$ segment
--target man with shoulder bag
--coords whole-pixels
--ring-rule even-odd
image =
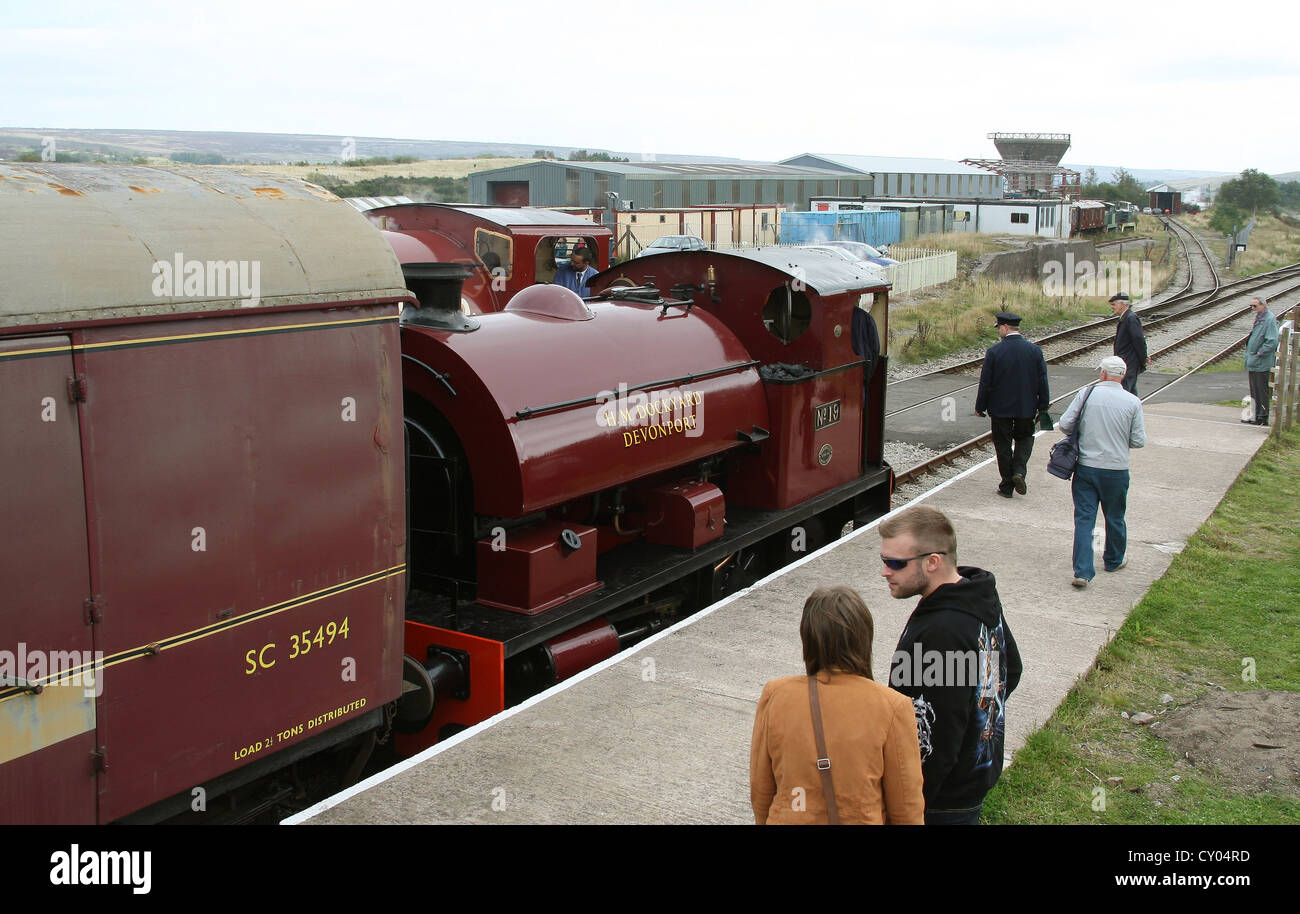
[[[1095,574],[1092,536],[1099,504],[1105,518],[1106,532],[1103,562],[1106,571],[1114,573],[1127,565],[1125,512],[1129,482],[1129,449],[1144,447],[1146,437],[1141,401],[1121,386],[1129,367],[1119,356],[1107,356],[1100,361],[1099,382],[1079,392],[1058,423],[1060,429],[1068,435],[1077,431],[1078,460],[1073,473],[1072,491],[1074,506],[1073,587],[1084,589]]]

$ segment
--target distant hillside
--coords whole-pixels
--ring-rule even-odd
[[[1192,181],[1192,187],[1204,183],[1207,178],[1220,176],[1224,179],[1236,176],[1234,174],[1210,171],[1181,170],[1171,169],[1167,170],[1127,168],[1126,170],[1145,186],[1150,186],[1162,182],[1173,184],[1179,180]],[[1089,168],[1096,169],[1099,182],[1113,182],[1115,173],[1123,166],[1108,166],[1065,164],[1065,167],[1073,169],[1085,174]]]
[[[1163,182],[1177,189],[1186,191],[1198,188],[1208,188],[1213,192],[1226,181],[1238,177],[1240,173],[1206,172],[1180,170],[1127,169],[1139,182],[1148,187]],[[1065,165],[1084,174],[1090,167],[1096,169],[1099,181],[1105,182],[1113,181],[1113,176],[1120,166],[1103,166]],[[1274,179],[1281,183],[1300,180],[1300,172],[1287,172],[1273,175]]]
[[[216,154],[230,161],[262,164],[339,162],[345,155],[345,141],[351,140],[347,153],[357,157],[413,156],[420,159],[507,157],[528,159],[536,150],[547,150],[564,159],[578,148],[535,143],[509,143],[451,140],[430,140],[261,133],[142,130],[0,128],[0,158],[16,158],[21,152],[40,151],[44,138],[53,137],[59,152],[98,152],[120,156],[167,157],[179,153]],[[658,153],[655,158],[666,161],[693,162],[735,162],[739,159]],[[591,152],[603,152],[640,162],[641,154],[584,147]]]

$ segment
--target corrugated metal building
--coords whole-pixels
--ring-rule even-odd
[[[472,173],[467,180],[470,203],[513,206],[571,207],[609,207],[611,193],[619,194],[619,209],[659,209],[715,205],[772,205],[804,210],[813,195],[868,195],[874,192],[871,175],[855,175],[838,170],[759,163],[627,163],[540,161],[533,163]]]
[[[1153,211],[1178,215],[1182,213],[1182,204],[1181,191],[1167,184],[1162,183],[1145,190],[1149,196],[1149,204]]]
[[[1004,182],[1001,176],[956,161],[941,159],[805,153],[782,161],[780,164],[794,167],[822,169],[873,177],[875,189],[870,195],[878,197],[944,198],[997,198],[1004,195]]]

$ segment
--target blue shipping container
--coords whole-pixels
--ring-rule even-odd
[[[857,241],[876,246],[897,243],[900,237],[900,212],[894,211],[786,212],[780,216],[781,244],[812,244],[835,240]]]

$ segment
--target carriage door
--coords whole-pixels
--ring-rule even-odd
[[[0,339],[0,684],[0,823],[92,823],[96,822],[95,735],[95,691],[99,680],[93,664],[92,628],[85,617],[90,594],[83,473],[77,408],[72,399],[74,368],[68,336]]]

